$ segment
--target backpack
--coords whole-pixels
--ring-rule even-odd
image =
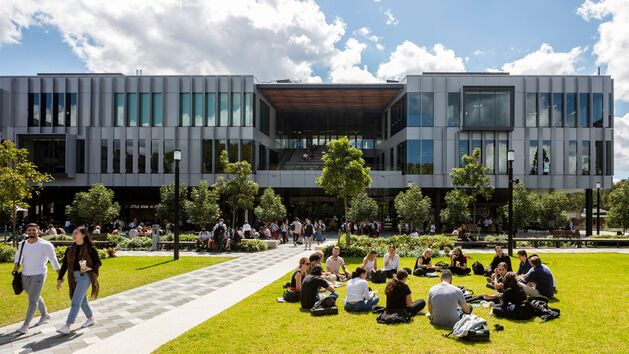
[[[218,226],[214,232],[214,238],[217,239],[220,237],[223,237],[225,230],[224,226],[220,225],[218,225]]]
[[[459,286],[458,288],[463,292],[466,302],[470,302],[474,297],[474,292],[471,290],[466,289],[464,286]]]
[[[292,222],[289,226],[290,231],[295,231],[295,224],[293,223]]]
[[[376,272],[372,273],[371,277],[371,281],[374,283],[386,283],[387,279],[386,274],[385,272],[381,270],[377,270]]]
[[[449,264],[443,261],[438,261],[434,266],[435,269],[440,272],[449,268]]]
[[[338,314],[338,308],[334,305],[336,305],[336,297],[326,296],[321,299],[315,303],[313,307],[310,311],[312,316],[334,315]]]
[[[293,291],[289,289],[286,289],[283,294],[283,298],[284,298],[286,302],[293,303],[299,302],[300,300],[300,294],[297,292]]]
[[[474,274],[477,275],[483,275],[485,274],[485,270],[483,265],[479,262],[477,261],[473,263],[472,268]]]
[[[484,341],[489,341],[490,333],[486,320],[475,315],[469,314],[464,314],[458,322],[453,326],[453,331],[443,336],[447,337],[451,335],[458,339],[475,342]]]
[[[376,319],[378,323],[383,324],[390,324],[407,323],[411,321],[411,317],[405,309],[401,309],[401,310],[394,312],[383,311],[378,315]]]

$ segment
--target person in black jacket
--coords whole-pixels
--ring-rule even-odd
[[[531,307],[527,301],[527,297],[523,289],[519,286],[514,272],[509,272],[503,277],[504,291],[499,297],[500,301],[500,306],[494,307],[492,311],[494,316],[499,317],[513,319],[529,319],[535,316]],[[487,297],[488,301],[491,298]]]
[[[508,273],[512,271],[512,267],[511,260],[509,256],[503,253],[503,250],[501,246],[495,246],[495,252],[496,254],[493,259],[489,267],[486,268],[485,273],[486,276],[491,276],[494,272],[498,265],[502,262],[506,263]]]

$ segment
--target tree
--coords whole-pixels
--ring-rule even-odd
[[[102,184],[94,184],[88,191],[76,193],[71,205],[66,206],[65,213],[68,218],[76,225],[87,224],[98,225],[102,225],[109,222],[113,222],[120,214],[120,204],[114,201],[114,192],[106,187]]]
[[[538,200],[538,210],[539,220],[543,228],[550,230],[563,226],[568,223],[569,219],[566,213],[566,206],[568,202],[568,198],[564,194],[554,193],[548,193],[540,196]]]
[[[609,209],[607,215],[607,221],[610,226],[623,228],[623,235],[628,227],[629,229],[629,184],[629,180],[622,180],[614,186],[613,190],[608,194],[608,202],[611,207]]]
[[[175,186],[174,183],[169,185],[164,185],[160,187],[160,202],[156,207],[156,214],[159,219],[165,222],[174,223],[176,219],[175,210],[176,205],[175,198]],[[180,185],[179,192],[179,206],[180,216],[179,220],[186,220],[185,206],[187,197],[187,187],[184,185]]]
[[[245,210],[253,208],[253,204],[258,193],[259,187],[256,182],[249,180],[249,176],[252,172],[250,163],[246,161],[230,162],[226,151],[222,151],[220,158],[220,162],[223,168],[224,173],[227,174],[227,178],[219,177],[215,183],[215,187],[219,193],[225,200],[231,211],[232,215],[232,230],[234,230],[236,217],[238,210],[243,209]]]
[[[348,212],[348,218],[356,222],[370,220],[375,219],[378,213],[378,205],[376,201],[368,196],[366,192],[362,192],[352,198]]]
[[[254,209],[254,213],[256,217],[265,223],[276,222],[281,220],[286,217],[286,209],[282,202],[281,196],[277,195],[273,189],[269,187],[270,188],[266,188],[260,198],[260,202],[258,206]]]
[[[316,179],[316,184],[323,188],[328,195],[333,195],[344,202],[345,221],[347,222],[348,218],[348,200],[362,192],[371,184],[371,178],[369,174],[370,168],[365,166],[365,162],[362,156],[362,150],[352,147],[347,137],[343,137],[339,139],[330,141],[327,145],[327,149],[322,158],[324,164],[321,176]],[[346,238],[346,244],[348,248],[350,244],[349,234]]]
[[[493,193],[494,189],[487,175],[487,169],[483,164],[481,160],[481,150],[477,148],[473,150],[472,155],[464,155],[462,158],[464,167],[461,167],[452,169],[451,173],[452,185],[462,187],[464,187],[468,194],[472,197],[473,211],[473,220],[476,221],[476,204],[478,197],[482,196],[485,200],[489,200]]]
[[[15,144],[9,140],[5,140],[0,143],[0,204],[5,211],[9,209],[13,235],[16,231],[17,209],[22,208],[26,209],[30,205],[24,200],[32,198],[32,191],[34,185],[46,183],[52,180],[52,176],[46,173],[39,172],[36,165],[28,160],[29,154],[28,150],[17,148]]]
[[[524,183],[520,181],[520,182],[514,185],[513,196],[513,213],[514,233],[521,229],[524,229],[527,223],[537,219],[537,213],[538,197],[533,193],[529,191],[525,188]],[[500,207],[499,213],[505,221],[508,220],[508,204]]]
[[[403,223],[407,223],[412,226],[416,227],[423,224],[424,220],[430,215],[431,199],[427,196],[423,196],[420,186],[412,185],[407,191],[402,191],[395,197],[394,204],[399,220]]]
[[[454,189],[446,193],[445,198],[446,207],[440,211],[441,220],[445,225],[451,229],[455,229],[460,225],[468,223],[471,216],[469,207],[473,197],[470,196],[464,191],[460,189]]]
[[[205,180],[200,180],[197,186],[192,189],[190,200],[184,200],[185,210],[185,214],[189,217],[192,222],[202,228],[218,219],[220,215],[220,209],[218,203],[219,196],[215,191],[211,190],[207,181]]]

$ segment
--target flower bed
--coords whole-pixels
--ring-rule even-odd
[[[454,246],[457,239],[455,236],[448,236],[442,235],[413,237],[405,235],[399,235],[387,238],[372,238],[364,236],[358,236],[352,235],[350,239],[350,246],[348,250],[345,245],[345,236],[342,236],[340,241],[341,255],[345,257],[365,257],[370,250],[376,250],[379,256],[383,256],[388,251],[389,245],[395,245],[397,254],[401,257],[417,257],[427,248],[431,248],[434,253],[434,257],[439,257],[449,252]],[[323,251],[327,258],[332,252],[333,245],[329,245]]]

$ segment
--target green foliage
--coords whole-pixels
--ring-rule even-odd
[[[111,246],[116,247],[123,241],[127,240],[128,239],[124,237],[119,235],[108,234],[107,236],[107,240]]]
[[[482,196],[485,200],[489,200],[493,194],[494,188],[488,176],[486,175],[487,169],[481,161],[481,150],[477,148],[473,150],[473,151],[471,156],[466,154],[462,157],[463,167],[453,168],[450,174],[453,186],[463,187],[470,196],[473,197],[472,202],[474,206],[473,214],[473,218],[475,221],[476,213],[476,204],[478,197]]]
[[[60,247],[55,247],[55,250],[56,256],[60,264],[65,256],[65,253],[68,247],[69,246],[58,246]]]
[[[268,250],[268,243],[258,240],[243,239],[235,245],[234,251],[241,252],[248,252],[248,253]]]
[[[431,248],[435,253],[435,257],[438,257],[441,253],[446,254],[453,248],[457,238],[455,237],[442,235],[413,237],[406,235],[400,235],[387,238],[372,238],[364,236],[359,236],[351,235],[351,245],[348,247],[343,245],[343,241],[338,243],[341,248],[341,255],[344,257],[365,257],[370,250],[376,250],[379,256],[383,256],[388,250],[389,245],[396,245],[396,253],[403,257],[418,257],[424,249]],[[332,249],[335,245],[327,245],[323,251],[326,257],[331,255]]]
[[[543,228],[551,230],[563,227],[568,223],[569,219],[566,213],[566,207],[568,200],[564,194],[556,193],[547,193],[540,196],[538,200],[538,218]]]
[[[622,228],[623,234],[629,226],[629,180],[623,180],[615,185],[612,191],[610,192],[608,197],[610,206],[607,216],[607,221],[610,226]]]
[[[566,206],[566,210],[571,211],[576,211],[580,213],[585,206],[585,193],[583,192],[578,192],[574,193],[566,194],[567,200],[568,198],[568,203]]]
[[[109,253],[108,250],[104,249],[97,249],[98,254],[100,259],[104,259],[109,257]]]
[[[265,223],[276,222],[280,221],[286,217],[286,209],[282,202],[281,196],[275,194],[275,192],[271,187],[265,189],[260,199],[260,204],[253,210],[257,218]]]
[[[599,235],[593,235],[589,236],[589,238],[602,239],[628,239],[629,237],[629,235],[624,235],[626,234],[620,235],[612,235],[603,234]]]
[[[195,241],[198,239],[198,235],[194,234],[180,234],[179,238],[181,242],[188,242]],[[174,241],[174,235],[173,233],[169,233],[165,235],[160,237],[160,241],[165,242],[163,241],[172,242]]]
[[[197,186],[192,189],[191,196],[191,200],[184,200],[185,210],[185,214],[191,219],[193,223],[203,228],[217,220],[220,214],[220,209],[218,205],[218,201],[219,197],[215,191],[210,190],[209,186],[206,180],[200,180]]]
[[[429,197],[423,196],[420,186],[412,185],[407,191],[401,191],[395,198],[394,203],[398,218],[403,223],[408,223],[408,224],[416,227],[423,224],[424,220],[429,216],[430,212],[431,201]]]
[[[105,223],[111,222],[119,216],[120,212],[120,205],[114,201],[114,192],[103,185],[99,183],[93,185],[87,192],[77,192],[71,205],[66,206],[65,214],[75,225],[79,225],[88,223],[94,225],[101,225]]]
[[[513,212],[514,232],[523,229],[528,222],[537,220],[539,209],[539,198],[533,193],[526,189],[523,182],[521,182],[514,185],[513,196]],[[508,203],[499,208],[498,212],[502,217],[506,229],[508,226]],[[566,208],[570,208],[567,205]]]
[[[366,192],[362,192],[357,195],[353,197],[350,203],[350,207],[348,210],[348,216],[349,220],[353,220],[356,222],[371,220],[373,220],[377,217],[378,213],[378,205],[376,201],[368,196]]]
[[[150,237],[140,236],[142,237],[137,237],[133,239],[126,239],[122,241],[118,245],[118,249],[140,250],[144,250],[152,248],[152,240]]]
[[[176,218],[175,213],[176,204],[175,197],[175,186],[174,183],[169,185],[164,185],[160,187],[160,202],[156,207],[156,214],[159,219],[165,222],[174,223]],[[187,195],[187,189],[185,185],[180,184],[179,193],[179,214],[180,220],[186,220],[186,209],[185,207]]]
[[[249,176],[252,172],[250,163],[246,161],[230,162],[226,151],[222,151],[220,158],[220,162],[227,177],[220,176],[216,182],[215,187],[220,195],[229,207],[232,213],[232,229],[235,229],[235,221],[237,213],[240,209],[249,209],[253,208],[256,195],[258,194],[259,186],[256,182],[249,180]]]
[[[446,192],[445,198],[446,208],[443,208],[440,212],[441,221],[448,229],[453,230],[463,224],[469,223],[471,216],[469,206],[473,199],[474,198],[470,196],[463,190],[457,189]]]
[[[46,235],[48,236],[43,236],[42,239],[49,241],[73,241],[73,240],[72,236],[66,235]]]
[[[10,140],[2,140],[0,143],[0,209],[5,212],[9,212],[12,223],[12,228],[14,235],[16,231],[17,208],[28,208],[29,204],[25,200],[32,198],[32,192],[35,186],[51,181],[53,178],[49,174],[39,172],[36,165],[29,160],[29,151],[26,149],[20,149],[16,147],[15,143]]]
[[[10,245],[4,243],[0,243],[0,263],[13,263],[15,259],[16,249],[16,248]]]

